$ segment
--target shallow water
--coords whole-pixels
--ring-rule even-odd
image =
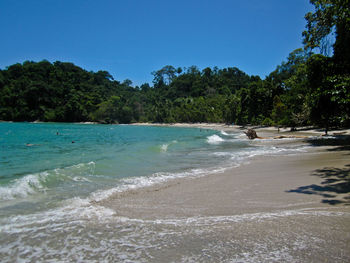
[[[25,261],[31,262],[50,261],[87,261],[164,262],[165,256],[174,261],[184,261],[191,262],[242,259],[246,262],[255,257],[239,246],[229,252],[223,250],[229,250],[229,237],[234,237],[235,242],[243,242],[244,229],[253,220],[261,220],[262,224],[288,217],[288,215],[255,217],[196,218],[150,221],[117,217],[114,211],[98,205],[97,201],[103,200],[115,193],[141,188],[184,177],[196,177],[223,171],[228,168],[235,167],[257,155],[294,154],[304,150],[290,145],[273,146],[263,142],[259,143],[248,141],[240,134],[192,128],[156,127],[117,125],[96,125],[68,124],[0,123],[0,257],[4,262]],[[260,237],[251,236],[246,240],[252,247],[261,245]],[[296,214],[316,220],[316,215],[300,212]],[[229,226],[233,221],[237,223],[237,232]],[[288,253],[292,253],[293,248],[286,248]],[[220,235],[228,241],[219,240]],[[275,241],[279,242],[279,237],[275,235]],[[265,254],[268,249],[261,248]],[[215,228],[211,227],[215,221]]]
[[[182,262],[338,262],[348,262],[350,258],[348,250],[348,235],[342,231],[350,228],[350,213],[306,210],[294,210],[275,213],[264,213],[219,217],[203,217],[149,220],[130,219],[116,216],[112,211],[99,207],[86,206],[80,213],[47,213],[43,219],[39,214],[19,219],[17,224],[13,222],[6,227],[2,227],[0,254],[4,262],[26,261],[31,262]],[[321,225],[324,229],[317,229]]]

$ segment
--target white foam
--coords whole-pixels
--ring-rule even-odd
[[[229,134],[222,130],[220,131],[222,135],[227,136],[229,136]]]
[[[224,139],[219,136],[215,134],[207,137],[207,142],[210,144],[218,144],[226,140],[224,140]]]
[[[45,188],[42,184],[43,179],[48,176],[48,172],[43,172],[43,173],[27,175],[21,178],[13,180],[10,185],[1,186],[0,189],[0,200],[12,200],[18,198],[22,198],[26,197],[31,194],[33,194],[39,191],[43,191],[46,189]]]
[[[161,146],[161,150],[162,152],[166,152],[168,148],[169,144],[164,144],[162,145]]]
[[[178,142],[175,140],[174,140],[170,143],[163,144],[160,146],[161,152],[167,152],[169,146]]]
[[[136,190],[142,188],[153,186],[159,184],[173,180],[183,178],[191,178],[203,176],[214,173],[219,173],[225,171],[226,168],[217,168],[215,169],[194,169],[187,171],[175,173],[156,173],[150,176],[134,177],[125,178],[120,180],[118,185],[116,187],[106,190],[99,190],[93,193],[89,196],[89,200],[94,202],[98,202],[106,199],[110,197],[115,194],[120,193],[131,190]]]
[[[76,182],[90,182],[92,181],[84,177],[79,176],[75,176],[71,178],[73,179],[72,180]]]
[[[49,178],[54,178],[54,180],[63,181],[67,180],[76,181],[84,181],[91,182],[86,178],[82,176],[94,172],[95,166],[95,162],[90,162],[88,163],[83,163],[71,166],[64,168],[59,168],[52,170],[33,174],[29,174],[24,176],[20,178],[11,180],[7,185],[0,186],[0,200],[12,200],[20,198],[24,198],[30,195],[38,193],[45,193],[48,188],[46,183],[51,179]]]
[[[193,226],[211,226],[217,224],[232,224],[251,221],[262,222],[268,220],[276,220],[287,217],[304,216],[327,217],[350,217],[350,212],[332,211],[329,209],[315,208],[311,208],[291,210],[282,210],[274,212],[268,212],[252,213],[224,216],[200,216],[181,218],[171,218],[151,220],[147,219],[137,219],[117,216],[116,211],[106,207],[97,204],[90,198],[73,198],[63,202],[62,206],[54,209],[27,215],[18,215],[0,219],[0,232],[15,233],[20,233],[24,231],[32,231],[41,228],[45,229],[45,224],[50,224],[50,226],[55,228],[83,220],[89,221],[94,220],[95,222],[104,223],[118,222],[125,223],[129,222],[134,223],[156,225]]]
[[[249,162],[253,157],[260,156],[266,156],[289,155],[293,155],[297,154],[301,152],[306,152],[309,147],[308,146],[297,148],[280,148],[272,146],[261,146],[257,148],[256,147],[252,148],[244,148],[238,151],[234,151],[230,152],[231,151],[214,152],[210,154],[214,156],[225,158],[231,161],[230,163],[223,164],[228,166],[227,168],[231,167],[236,167],[243,163]]]
[[[247,226],[251,223],[287,223],[284,218],[293,217],[293,221],[299,217],[309,219],[330,217],[330,222],[336,217],[350,217],[350,212],[332,211],[328,208],[290,210],[223,216],[203,216],[184,218],[171,218],[152,220],[144,220],[117,216],[116,212],[92,202],[87,199],[74,198],[64,203],[63,207],[36,214],[18,216],[0,220],[0,232],[4,235],[10,235],[8,242],[5,238],[0,249],[0,253],[7,256],[3,261],[9,260],[13,255],[22,257],[30,261],[50,259],[54,256],[55,261],[87,261],[98,258],[101,262],[107,261],[142,262],[158,260],[152,252],[167,248],[181,248],[181,244],[187,237],[196,238],[199,242],[203,239],[206,243],[202,250],[192,252],[188,255],[188,250],[179,250],[187,257],[193,258],[195,262],[203,261],[203,253],[207,253],[216,262],[221,262],[219,254],[225,257],[232,255],[232,251],[238,252],[235,257],[247,262],[255,262],[265,258],[269,261],[285,261],[292,249],[285,249],[284,242],[290,243],[283,234],[270,232],[273,237],[247,237],[243,240],[235,237],[235,229],[245,231],[241,226]],[[310,236],[297,233],[298,239],[293,239],[293,248],[302,248],[311,241]],[[241,251],[237,242],[245,242]],[[225,231],[232,231],[233,234],[223,235]],[[274,246],[265,245],[271,241]],[[61,242],[56,242],[57,237]],[[120,260],[116,259],[117,254]]]
[[[325,210],[314,208],[307,208],[303,209],[289,210],[284,210],[273,212],[269,212],[251,213],[235,215],[227,216],[203,216],[183,218],[166,219],[148,220],[141,220],[144,222],[157,224],[174,225],[180,226],[183,225],[208,226],[220,223],[238,223],[243,222],[256,221],[275,220],[280,218],[298,216],[312,216],[335,217],[342,216],[350,217],[350,212],[333,211]],[[126,220],[126,218],[123,219]]]
[[[73,198],[63,202],[62,206],[60,207],[42,212],[35,213],[27,215],[18,215],[5,218],[1,220],[0,228],[0,232],[19,233],[25,231],[37,230],[38,226],[45,228],[45,224],[56,225],[56,228],[60,224],[64,225],[67,221],[69,223],[78,220],[92,220],[101,221],[115,215],[115,211],[111,209],[101,206],[94,204],[89,199]],[[32,226],[33,223],[36,226]]]

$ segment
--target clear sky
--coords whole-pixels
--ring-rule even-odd
[[[308,0],[122,0],[0,0],[0,69],[18,62],[22,63],[26,60],[39,61],[46,59],[52,62],[56,61],[71,62],[89,71],[107,70],[117,80],[122,81],[128,78],[137,86],[145,82],[151,83],[153,78],[151,72],[161,69],[164,65],[172,65],[176,67],[187,67],[195,65],[202,69],[206,67],[237,67],[250,75],[259,75],[263,78],[285,59],[291,51],[302,46],[302,33],[306,24],[304,15],[313,9]]]

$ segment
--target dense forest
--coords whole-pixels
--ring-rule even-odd
[[[313,125],[325,128],[350,126],[350,23],[349,0],[310,0],[316,11],[305,15],[307,25],[304,35],[304,47],[292,51],[284,62],[262,80],[259,76],[250,76],[236,67],[224,68],[205,68],[201,70],[194,66],[187,68],[178,68],[168,65],[152,73],[154,77],[152,85],[146,84],[134,87],[130,80],[116,81],[107,71],[89,72],[71,63],[58,62],[51,63],[47,61],[35,62],[28,61],[12,65],[0,71],[0,120],[13,121],[37,121],[74,122],[91,121],[107,123],[158,122],[220,122],[240,124],[296,126]],[[331,46],[328,39],[331,34],[335,34],[335,42]]]

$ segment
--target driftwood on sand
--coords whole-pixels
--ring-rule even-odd
[[[252,140],[255,139],[276,139],[293,138],[308,138],[308,136],[289,135],[285,135],[270,137],[262,137],[258,136],[255,130],[253,129],[248,129],[248,130],[244,132],[248,138]]]
[[[254,139],[259,138],[257,135],[256,131],[253,129],[249,129],[245,132],[244,132],[248,138],[253,140]]]

